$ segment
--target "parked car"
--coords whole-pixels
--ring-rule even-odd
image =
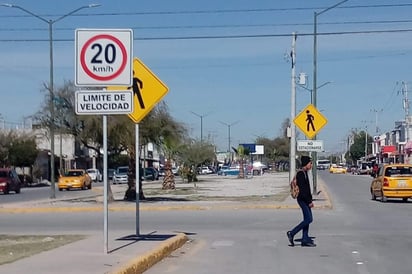
[[[371,195],[373,200],[377,200],[375,199],[380,196],[381,202],[386,202],[388,198],[401,198],[405,202],[410,198],[412,198],[412,164],[388,164],[379,166],[378,171],[376,175],[372,175],[374,178],[371,183],[370,190]]]
[[[212,174],[213,172],[209,167],[205,166],[204,166],[200,168],[199,169],[199,174]]]
[[[86,171],[87,170],[81,169],[72,169],[67,171],[64,175],[59,178],[58,183],[58,187],[59,191],[62,191],[63,189],[70,190],[75,188],[79,188],[84,190],[87,189],[92,189],[92,182],[91,178]]]
[[[113,178],[113,184],[129,183],[128,182],[128,170],[129,170],[128,166],[120,166],[122,167],[118,167],[114,173]]]
[[[222,166],[222,167],[218,172],[217,174],[220,175],[224,176],[231,175],[239,175],[239,168],[235,167]]]
[[[97,181],[101,182],[103,180],[103,176],[99,170],[97,169],[87,169],[86,171],[90,177],[93,182],[97,182]]]
[[[165,176],[165,169],[164,168],[160,168],[158,174],[159,172],[159,177]]]
[[[150,180],[154,181],[155,180],[159,180],[159,174],[157,170],[153,167],[148,167],[144,169],[144,173],[143,175],[143,170],[141,175],[144,180]]]
[[[9,194],[10,190],[16,193],[20,193],[21,189],[21,182],[17,174],[14,169],[8,168],[0,168],[0,191],[4,194]]]
[[[113,180],[114,172],[115,174],[115,169],[107,169],[107,176],[108,180]]]

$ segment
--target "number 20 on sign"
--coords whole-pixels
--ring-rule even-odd
[[[75,82],[77,86],[91,86],[126,85],[132,85],[132,54],[133,32],[129,29],[120,30],[110,29],[76,29],[75,36],[75,50],[76,54],[75,77]]]

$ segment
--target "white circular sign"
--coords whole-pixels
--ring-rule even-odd
[[[132,37],[131,30],[119,30],[115,31],[101,30],[76,30],[76,85],[85,86],[89,85],[96,86],[123,85],[132,85],[132,72],[131,51]]]

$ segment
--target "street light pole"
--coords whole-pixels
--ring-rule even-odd
[[[201,123],[200,128],[200,138],[202,144],[203,142],[203,118],[207,116],[209,114],[205,114],[201,115],[196,113],[192,111],[191,112],[191,113],[200,118]]]
[[[100,6],[100,4],[93,4],[82,6],[54,20],[45,18],[34,13],[22,7],[17,5],[4,3],[0,5],[6,7],[19,9],[28,14],[31,15],[48,24],[49,40],[49,50],[50,70],[49,77],[50,107],[50,120],[51,120],[49,128],[50,133],[51,153],[50,159],[51,177],[51,191],[50,198],[55,200],[55,173],[54,152],[55,148],[54,147],[54,120],[55,116],[54,109],[54,79],[53,70],[54,72],[53,63],[53,24],[75,13],[80,10],[87,8],[92,8]]]
[[[312,103],[316,109],[317,105],[317,17],[322,14],[350,0],[339,1],[338,3],[319,12],[314,11],[314,28],[313,39],[314,37],[313,46],[313,84],[312,99]],[[312,154],[313,168],[312,172],[313,178],[313,192],[315,195],[318,193],[317,188],[317,152],[313,152]],[[316,134],[312,139],[316,140]]]
[[[230,136],[231,132],[230,130],[231,126],[232,126],[238,123],[240,121],[238,121],[231,123],[231,124],[220,121],[220,123],[221,123],[227,126],[228,128],[228,151],[230,154],[231,140],[231,134]]]

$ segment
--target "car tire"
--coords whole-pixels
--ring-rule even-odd
[[[403,202],[407,202],[408,200],[408,198],[402,198]]]
[[[5,194],[9,194],[9,188],[7,184],[3,192]]]
[[[64,190],[62,188],[58,188],[59,192],[60,191]]]
[[[90,190],[92,189],[92,183],[90,183],[90,185],[86,188]]]
[[[15,191],[16,194],[19,194],[21,192],[21,188],[19,186]]]

